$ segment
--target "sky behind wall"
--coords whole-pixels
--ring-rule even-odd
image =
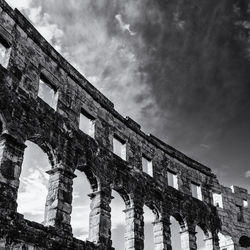
[[[130,116],[140,124],[145,131],[153,134],[193,158],[210,167],[217,175],[221,183],[228,186],[235,184],[250,189],[250,135],[249,131],[250,125],[250,67],[249,32],[250,26],[246,2],[241,0],[209,0],[136,0],[105,0],[101,1],[85,0],[7,0],[11,5],[20,9],[51,44],[68,60],[98,89],[114,102],[115,108],[125,116]],[[32,169],[26,172],[28,180],[37,177]]]

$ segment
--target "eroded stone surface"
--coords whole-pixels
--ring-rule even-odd
[[[206,249],[224,249],[228,241],[227,239],[219,245],[218,233],[228,236],[234,241],[228,249],[240,249],[239,239],[243,236],[250,237],[250,208],[245,206],[250,197],[246,190],[238,187],[231,189],[222,186],[209,168],[189,158],[180,152],[151,135],[144,134],[140,129],[140,125],[128,117],[124,118],[114,110],[114,104],[97,90],[50,46],[45,40],[23,16],[19,11],[11,9],[4,1],[0,0],[0,35],[9,46],[10,55],[7,68],[0,66],[0,124],[0,249],[34,249],[38,250],[51,249],[101,249],[112,249],[110,207],[112,189],[116,190],[124,200],[126,220],[125,249],[143,250],[143,204],[147,205],[155,213],[154,232],[155,250],[171,250],[170,215],[179,222],[181,228],[182,250],[196,249],[195,226],[200,226],[206,235]],[[51,164],[49,188],[47,199],[44,225],[26,220],[16,212],[16,201],[26,140],[34,142],[46,152]],[[73,236],[70,222],[73,178],[76,169],[85,172],[92,186],[89,238],[93,242],[76,240]],[[38,96],[39,81],[41,76],[46,78],[58,93],[56,111]],[[79,129],[79,117],[83,109],[95,122],[95,135],[89,136]],[[113,153],[113,139],[114,135],[126,143],[126,160],[123,160]],[[153,178],[142,171],[142,156],[152,161]],[[178,174],[178,190],[168,185],[167,171]],[[202,201],[191,197],[191,182],[201,187]],[[213,193],[222,194],[223,208],[215,207],[212,199]]]

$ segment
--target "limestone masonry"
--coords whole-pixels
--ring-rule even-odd
[[[34,249],[38,250],[53,249],[62,250],[66,249],[99,250],[112,249],[110,203],[112,198],[111,191],[116,190],[124,200],[126,222],[125,249],[140,250],[144,248],[143,205],[147,206],[155,213],[154,230],[154,250],[171,250],[170,216],[174,217],[180,224],[182,250],[197,249],[195,232],[196,226],[200,227],[205,235],[206,250],[215,250],[250,249],[250,197],[247,190],[236,186],[229,188],[222,186],[209,168],[191,159],[152,135],[147,135],[140,130],[140,125],[128,117],[124,118],[114,108],[114,104],[95,88],[60,55],[37,31],[18,10],[12,10],[4,1],[0,0],[0,138],[0,249]],[[45,206],[45,217],[43,225],[24,219],[23,215],[17,213],[17,196],[26,140],[34,142],[47,154],[51,165],[48,194]],[[91,212],[89,218],[89,234],[88,241],[82,241],[73,237],[71,225],[72,197],[72,188],[75,169],[85,172],[93,191],[90,195],[91,203]]]

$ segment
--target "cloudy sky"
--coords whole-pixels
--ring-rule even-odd
[[[20,9],[31,21],[48,41],[88,79],[96,87],[115,103],[116,109],[125,116],[130,116],[141,124],[144,130],[153,134],[195,159],[212,168],[222,183],[228,186],[235,184],[250,189],[250,132],[250,83],[250,56],[249,31],[250,27],[248,7],[245,0],[154,0],[104,0],[100,1],[86,0],[7,0],[11,5]],[[29,170],[23,177],[29,183],[43,173],[42,172]]]

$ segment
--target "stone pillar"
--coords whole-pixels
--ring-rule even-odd
[[[126,227],[125,232],[125,250],[143,250],[144,248],[144,231],[143,210],[143,204],[140,202],[133,202],[130,207],[124,210],[125,214]]]
[[[219,238],[218,238],[217,234],[213,234],[215,235],[211,235],[207,237],[204,239],[205,243],[206,250],[220,250],[219,242]]]
[[[170,225],[171,225],[170,221],[170,217],[166,218],[163,218],[153,223],[154,239],[154,250],[170,250],[172,249],[171,242],[171,232]]]
[[[60,166],[46,172],[50,175],[49,182],[48,193],[46,201],[45,210],[45,217],[44,222],[46,226],[53,226],[57,228],[69,232],[73,232],[70,224],[72,208],[72,200],[73,182],[74,174],[70,172],[65,170]]]
[[[7,134],[2,134],[0,137],[0,207],[15,211],[16,211],[17,207],[17,196],[19,184],[19,179],[23,160],[24,150],[26,145],[19,142],[13,137]]]
[[[190,225],[186,227],[188,228],[183,228],[180,233],[181,235],[181,250],[197,250],[196,238],[195,225]]]
[[[111,240],[111,210],[110,205],[112,197],[111,194],[111,189],[109,188],[105,188],[101,187],[101,190],[99,191],[94,192],[89,195],[91,199],[91,204],[90,206],[91,210],[89,218],[89,235],[88,240],[92,242],[105,245],[106,248],[111,247],[112,243]]]

